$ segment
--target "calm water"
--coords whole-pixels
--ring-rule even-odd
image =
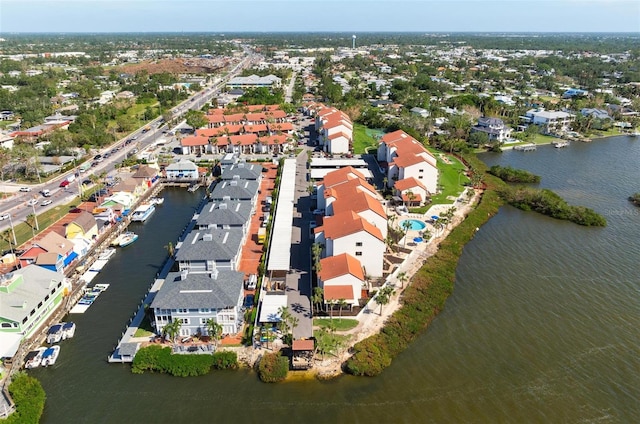
[[[117,254],[97,281],[113,284],[83,316],[74,317],[79,326],[74,339],[65,342],[57,366],[32,373],[42,381],[48,397],[43,421],[49,423],[230,422],[389,423],[540,423],[545,422],[592,423],[628,423],[640,421],[640,278],[637,271],[640,254],[640,212],[627,202],[627,195],[640,190],[640,142],[622,137],[558,149],[546,147],[532,153],[512,152],[482,157],[487,161],[527,169],[544,177],[541,185],[553,189],[572,203],[586,205],[606,215],[610,225],[602,229],[586,228],[505,207],[483,228],[465,249],[458,268],[456,287],[443,312],[430,327],[385,373],[373,379],[346,377],[324,383],[313,381],[268,385],[259,383],[253,371],[217,372],[204,377],[183,379],[159,375],[132,376],[127,365],[106,364],[106,358],[166,255],[165,243],[176,239],[199,199],[182,191],[165,191],[166,202],[147,223],[134,229],[142,236],[135,244]]]

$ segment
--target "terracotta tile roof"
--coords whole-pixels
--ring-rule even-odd
[[[343,137],[347,139],[347,140],[351,140],[351,136],[341,131],[328,136],[328,138],[331,140],[341,137]]]
[[[427,159],[423,157],[418,155],[408,154],[399,155],[392,160],[392,164],[396,165],[403,168],[407,167],[421,163],[429,163]]]
[[[405,202],[423,202],[422,195],[418,193],[413,193],[413,197],[410,199],[407,193],[408,192],[403,192],[401,196],[402,200]]]
[[[182,146],[199,146],[208,145],[209,143],[209,139],[208,137],[200,136],[189,136],[191,137],[186,137],[181,140],[180,142]]]
[[[255,122],[265,121],[266,120],[266,116],[265,113],[251,113],[246,115],[246,121]]]
[[[196,134],[199,135],[206,135],[210,137],[216,137],[222,135],[234,135],[239,134],[243,128],[243,126],[239,124],[226,124],[219,127],[208,129],[203,130],[200,134],[197,129]]]
[[[281,110],[277,109],[279,110],[272,110],[265,113],[267,118],[279,119],[283,119],[286,118],[287,115],[285,111]]]
[[[278,144],[279,145],[283,144],[287,142],[287,136],[285,135],[274,135],[270,136],[260,137],[260,140],[262,144],[269,145],[274,145]]]
[[[292,344],[292,350],[295,351],[314,351],[315,347],[314,342],[314,340],[294,340]]]
[[[420,181],[413,177],[409,177],[401,180],[396,181],[394,184],[394,188],[395,188],[401,191],[407,190],[415,187],[419,187],[423,189],[428,192],[428,190]]]
[[[272,131],[292,131],[294,128],[292,123],[288,122],[283,122],[281,123],[272,123],[268,124],[269,130]]]
[[[241,135],[237,135],[231,136],[229,138],[230,143],[234,145],[238,145],[239,144],[244,146],[249,145],[255,144],[257,142],[257,138],[256,134],[245,134]]]
[[[216,140],[212,142],[212,145],[219,146],[226,146],[231,143],[230,142],[229,137],[225,136],[221,136],[221,137],[216,138]]]
[[[203,129],[198,129],[194,132],[196,136],[207,137],[212,137],[218,133],[218,128],[201,128]]]
[[[240,113],[235,113],[237,114],[224,115],[224,122],[229,123],[242,123],[244,120],[244,114]]]
[[[338,186],[334,190],[334,196],[336,199],[332,204],[334,214],[337,214],[351,210],[357,213],[370,210],[387,220],[387,215],[380,201],[371,197],[371,196],[351,187]]]
[[[325,188],[329,188],[334,186],[338,184],[341,184],[353,179],[357,179],[361,180],[366,183],[366,179],[364,175],[351,166],[348,166],[331,172],[325,175],[323,182]]]
[[[321,259],[321,269],[318,275],[322,281],[326,281],[345,275],[352,275],[362,281],[366,280],[361,263],[354,257],[346,253],[341,254],[336,256],[332,256]]]
[[[224,114],[224,109],[216,108],[212,108],[207,111],[207,115],[220,115]]]
[[[353,300],[353,289],[351,285],[329,285],[324,287],[324,297],[325,301],[338,300],[342,299],[347,300]]]
[[[249,112],[253,112],[266,110],[265,109],[265,105],[247,105],[246,108]]]
[[[245,125],[243,129],[244,129],[245,133],[249,133],[266,132],[268,131],[268,127],[267,124],[256,124],[252,125]]]
[[[207,119],[209,123],[221,123],[225,122],[225,120],[224,115],[220,114],[217,114],[213,115],[206,115],[206,119]]]
[[[348,235],[364,231],[381,240],[384,240],[382,236],[381,230],[362,218],[353,211],[347,211],[324,218],[323,227],[320,227],[325,234],[326,238],[335,240]]]

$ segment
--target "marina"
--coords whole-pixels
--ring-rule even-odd
[[[121,234],[117,237],[111,242],[111,246],[124,247],[125,247],[133,243],[138,239],[138,235],[132,232],[128,231]]]

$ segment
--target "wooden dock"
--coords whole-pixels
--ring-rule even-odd
[[[519,145],[514,147],[514,150],[526,152],[535,151],[537,148],[538,147],[534,144],[526,144],[524,145]]]

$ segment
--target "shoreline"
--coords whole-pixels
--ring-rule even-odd
[[[533,142],[528,143],[524,142],[514,143],[508,145],[504,145],[500,146],[502,151],[509,150],[514,150],[515,147],[520,146],[532,144],[536,146],[541,146],[552,145],[553,141],[540,142],[539,143]],[[609,138],[625,136],[630,137],[634,137],[634,134],[622,133],[618,134],[598,136],[595,136],[586,140],[569,140],[572,141],[578,141],[584,143],[589,143],[595,141],[607,139]],[[486,153],[488,150],[479,150],[474,152],[475,154],[480,153]],[[565,139],[559,138],[557,140],[563,140]],[[568,139],[564,141],[569,141]]]

